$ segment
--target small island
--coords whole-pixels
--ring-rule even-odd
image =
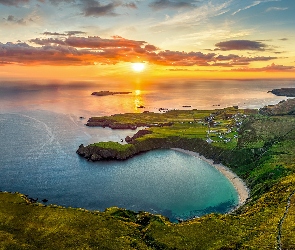
[[[122,94],[129,94],[133,92],[118,92],[104,91],[100,91],[98,92],[94,92],[90,95],[101,96],[115,95]]]
[[[295,97],[295,88],[282,88],[278,89],[274,89],[268,92],[275,94],[273,95],[282,96],[291,97]]]

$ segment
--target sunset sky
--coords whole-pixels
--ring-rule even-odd
[[[116,1],[84,0],[0,0],[0,79],[34,78],[61,79],[93,79],[105,77],[123,78],[127,76],[158,77],[218,78],[295,78],[295,0],[199,0],[194,1],[158,0]],[[138,67],[134,67],[134,63],[144,63]]]

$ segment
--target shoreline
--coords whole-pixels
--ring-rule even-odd
[[[208,163],[214,167],[219,171],[232,183],[238,194],[239,199],[239,203],[238,204],[233,210],[229,211],[229,213],[243,205],[250,196],[250,191],[249,189],[243,180],[239,177],[231,170],[227,167],[221,164],[215,164],[213,160],[205,158],[205,157],[196,152],[191,151],[182,149],[180,148],[171,148],[172,150],[184,153],[194,157],[199,158],[204,161]]]

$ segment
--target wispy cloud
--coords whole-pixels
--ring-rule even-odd
[[[272,2],[277,2],[282,0],[262,0],[260,1],[252,1],[252,3],[242,8],[240,8],[231,14],[234,15],[235,15],[240,12],[251,8],[261,4],[263,3]]]
[[[253,72],[282,72],[295,71],[295,67],[293,66],[277,65],[273,63],[272,64],[265,67],[259,68],[254,68],[244,67],[246,68],[231,69],[234,71]]]
[[[230,6],[231,0],[230,0],[223,3],[216,4],[212,4],[212,2],[211,1],[199,7],[197,7],[189,11],[184,12],[176,15],[156,25],[156,27],[165,26],[179,26],[196,25],[207,20],[212,17],[217,16],[226,12],[228,7]]]
[[[275,11],[281,11],[288,10],[288,7],[270,7],[266,9],[266,12]]]
[[[66,31],[62,33],[56,32],[44,32],[41,34],[48,36],[70,36],[81,35],[85,35],[86,33],[87,32],[79,31]]]
[[[214,40],[218,39],[220,40],[232,38],[244,37],[249,35],[254,31],[252,30],[248,30],[232,31],[228,28],[217,28],[215,29],[210,29],[203,31],[188,34],[180,36],[175,38],[175,42],[182,43],[186,41],[190,43],[191,44],[198,44],[198,45],[209,40]]]

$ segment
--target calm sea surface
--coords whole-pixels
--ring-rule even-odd
[[[237,194],[231,183],[213,167],[197,158],[171,150],[158,150],[142,154],[129,160],[120,162],[112,161],[91,163],[78,156],[75,152],[79,145],[102,141],[118,141],[137,132],[86,127],[84,124],[90,116],[110,115],[116,113],[151,111],[158,112],[158,108],[181,109],[183,105],[190,105],[197,109],[209,109],[229,106],[236,105],[242,108],[259,108],[269,104],[274,104],[285,98],[275,96],[266,92],[274,88],[287,87],[295,87],[295,81],[166,81],[143,85],[137,84],[124,84],[119,82],[108,84],[73,83],[65,85],[52,84],[43,86],[21,82],[0,82],[0,145],[1,149],[0,166],[0,190],[24,193],[39,200],[48,199],[48,203],[103,211],[106,207],[117,206],[137,211],[143,210],[168,216],[173,222],[178,218],[186,219],[212,212],[226,212],[238,203]],[[121,91],[131,91],[131,94],[99,97],[91,96],[91,92],[100,90]],[[136,108],[143,105],[145,109]],[[80,115],[87,119],[79,119]]]

